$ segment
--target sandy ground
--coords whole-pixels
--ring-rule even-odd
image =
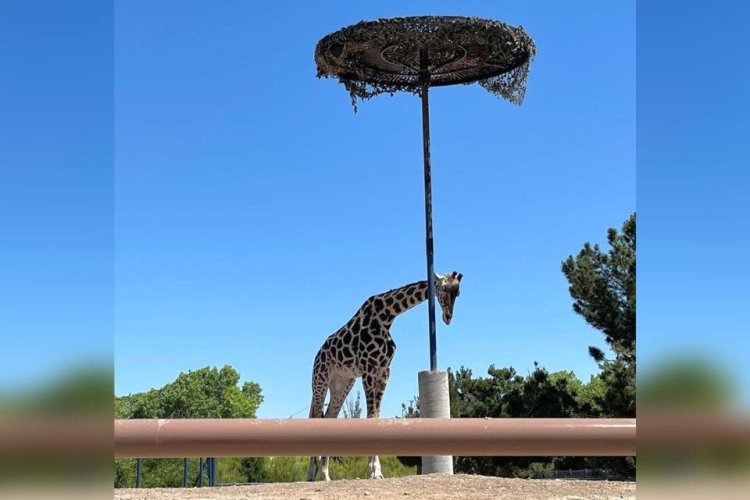
[[[457,474],[453,476],[435,474],[426,476],[412,476],[379,480],[344,480],[310,483],[306,482],[182,489],[115,489],[115,500],[229,500],[262,499],[315,500],[372,499],[421,499],[522,500],[549,499],[564,500],[635,499],[637,485],[633,482],[593,481],[575,480],[532,480],[501,478]]]

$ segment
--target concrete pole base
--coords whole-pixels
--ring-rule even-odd
[[[448,373],[437,371],[422,371],[418,373],[419,395],[420,418],[450,418],[450,407]],[[448,455],[444,456],[422,456],[422,474],[441,473],[453,474],[453,456]]]

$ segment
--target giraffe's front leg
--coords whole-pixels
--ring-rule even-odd
[[[379,418],[380,408],[383,395],[389,376],[390,369],[388,368],[378,370],[373,373],[369,373],[363,377],[363,385],[365,392],[367,402],[368,418]],[[379,456],[370,456],[368,465],[369,475],[371,479],[384,479],[381,469]]]
[[[329,456],[324,456],[326,457],[322,457],[321,461],[320,474],[326,482],[330,481],[329,468]]]
[[[369,474],[371,479],[383,479],[384,477],[382,473],[379,458],[379,456],[370,456],[368,466]]]
[[[329,457],[311,457],[310,460],[307,471],[307,481],[311,482],[317,480],[317,478],[322,477],[324,481],[330,481],[329,468]]]
[[[319,457],[310,457],[309,463],[307,471],[307,481],[315,481],[316,477],[319,467]]]
[[[329,468],[329,457],[310,457],[310,460],[307,471],[307,481],[311,482],[317,480],[320,476],[325,481],[330,481]]]

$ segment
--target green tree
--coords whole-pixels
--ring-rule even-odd
[[[524,379],[522,383],[516,385],[505,396],[505,412],[510,416],[520,418],[572,418],[579,414],[579,405],[578,398],[582,385],[580,381],[572,372],[566,371],[551,373],[534,362],[535,370]]]
[[[469,369],[463,367],[454,372],[450,372],[449,383],[452,394],[452,417],[531,418],[535,417],[562,418],[580,416],[587,385],[582,383],[571,371],[550,372],[535,363],[534,370],[525,377],[517,374],[514,368],[497,368],[493,365],[488,368],[487,377],[474,377]],[[551,457],[456,457],[454,467],[457,472],[487,475],[521,477],[530,477],[552,467],[556,459]]]
[[[401,418],[419,418],[419,397],[415,396],[414,398],[407,403],[402,403],[402,413]]]
[[[534,370],[525,377],[518,374],[513,367],[500,368],[489,366],[486,377],[475,377],[470,369],[462,367],[454,371],[449,369],[449,385],[452,418],[532,418],[537,417],[568,418],[597,416],[600,412],[599,401],[604,390],[604,382],[597,376],[584,385],[571,371],[550,372],[536,363]],[[455,457],[454,469],[458,472],[487,475],[525,477],[530,477],[557,466],[565,468],[593,468],[601,466],[613,467],[584,457]],[[419,401],[417,397],[402,405],[402,418],[419,418]],[[397,457],[406,465],[419,465],[420,457]]]
[[[172,382],[160,388],[141,393],[115,398],[115,417],[121,419],[136,418],[140,419],[161,418],[254,418],[263,398],[260,385],[254,382],[245,382],[240,386],[240,375],[231,365],[221,368],[207,367],[181,374]],[[149,459],[143,461],[143,478],[145,486],[182,486],[182,459]],[[231,480],[263,481],[266,461],[260,457],[248,457],[239,461],[235,459],[218,459],[217,464],[218,474],[226,473],[232,476]],[[133,460],[115,460],[115,487],[121,487],[133,484]]]
[[[607,389],[605,381],[598,375],[592,375],[588,383],[582,385],[578,394],[578,402],[580,414],[579,416],[585,418],[591,418],[600,416],[603,412],[602,406]]]
[[[362,414],[361,399],[361,395],[358,390],[355,400],[350,397],[347,397],[343,410],[343,414],[344,418],[361,418]]]
[[[265,457],[242,457],[240,461],[240,469],[243,477],[242,478],[245,482],[252,483],[267,482],[267,462]]]
[[[614,354],[614,359],[608,359],[603,350],[595,346],[589,346],[589,353],[602,370],[601,374],[606,390],[597,403],[605,416],[618,417],[635,417],[636,403],[635,390],[636,336],[636,215],[632,214],[624,223],[620,232],[613,228],[608,229],[607,237],[610,248],[606,253],[599,246],[586,243],[576,257],[570,256],[562,263],[562,270],[569,283],[569,292],[574,301],[573,310],[592,326],[604,334],[606,342]]]
[[[232,366],[226,366],[220,369],[207,367],[185,373],[181,373],[174,382],[168,384],[161,388],[134,395],[126,406],[130,414],[127,418],[252,418],[263,399],[260,386],[253,382],[245,382],[241,387],[237,385],[240,379],[239,373]]]

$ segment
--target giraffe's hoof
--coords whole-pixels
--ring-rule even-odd
[[[374,473],[376,474],[371,474],[370,478],[373,479],[384,479],[384,477],[382,473]]]

